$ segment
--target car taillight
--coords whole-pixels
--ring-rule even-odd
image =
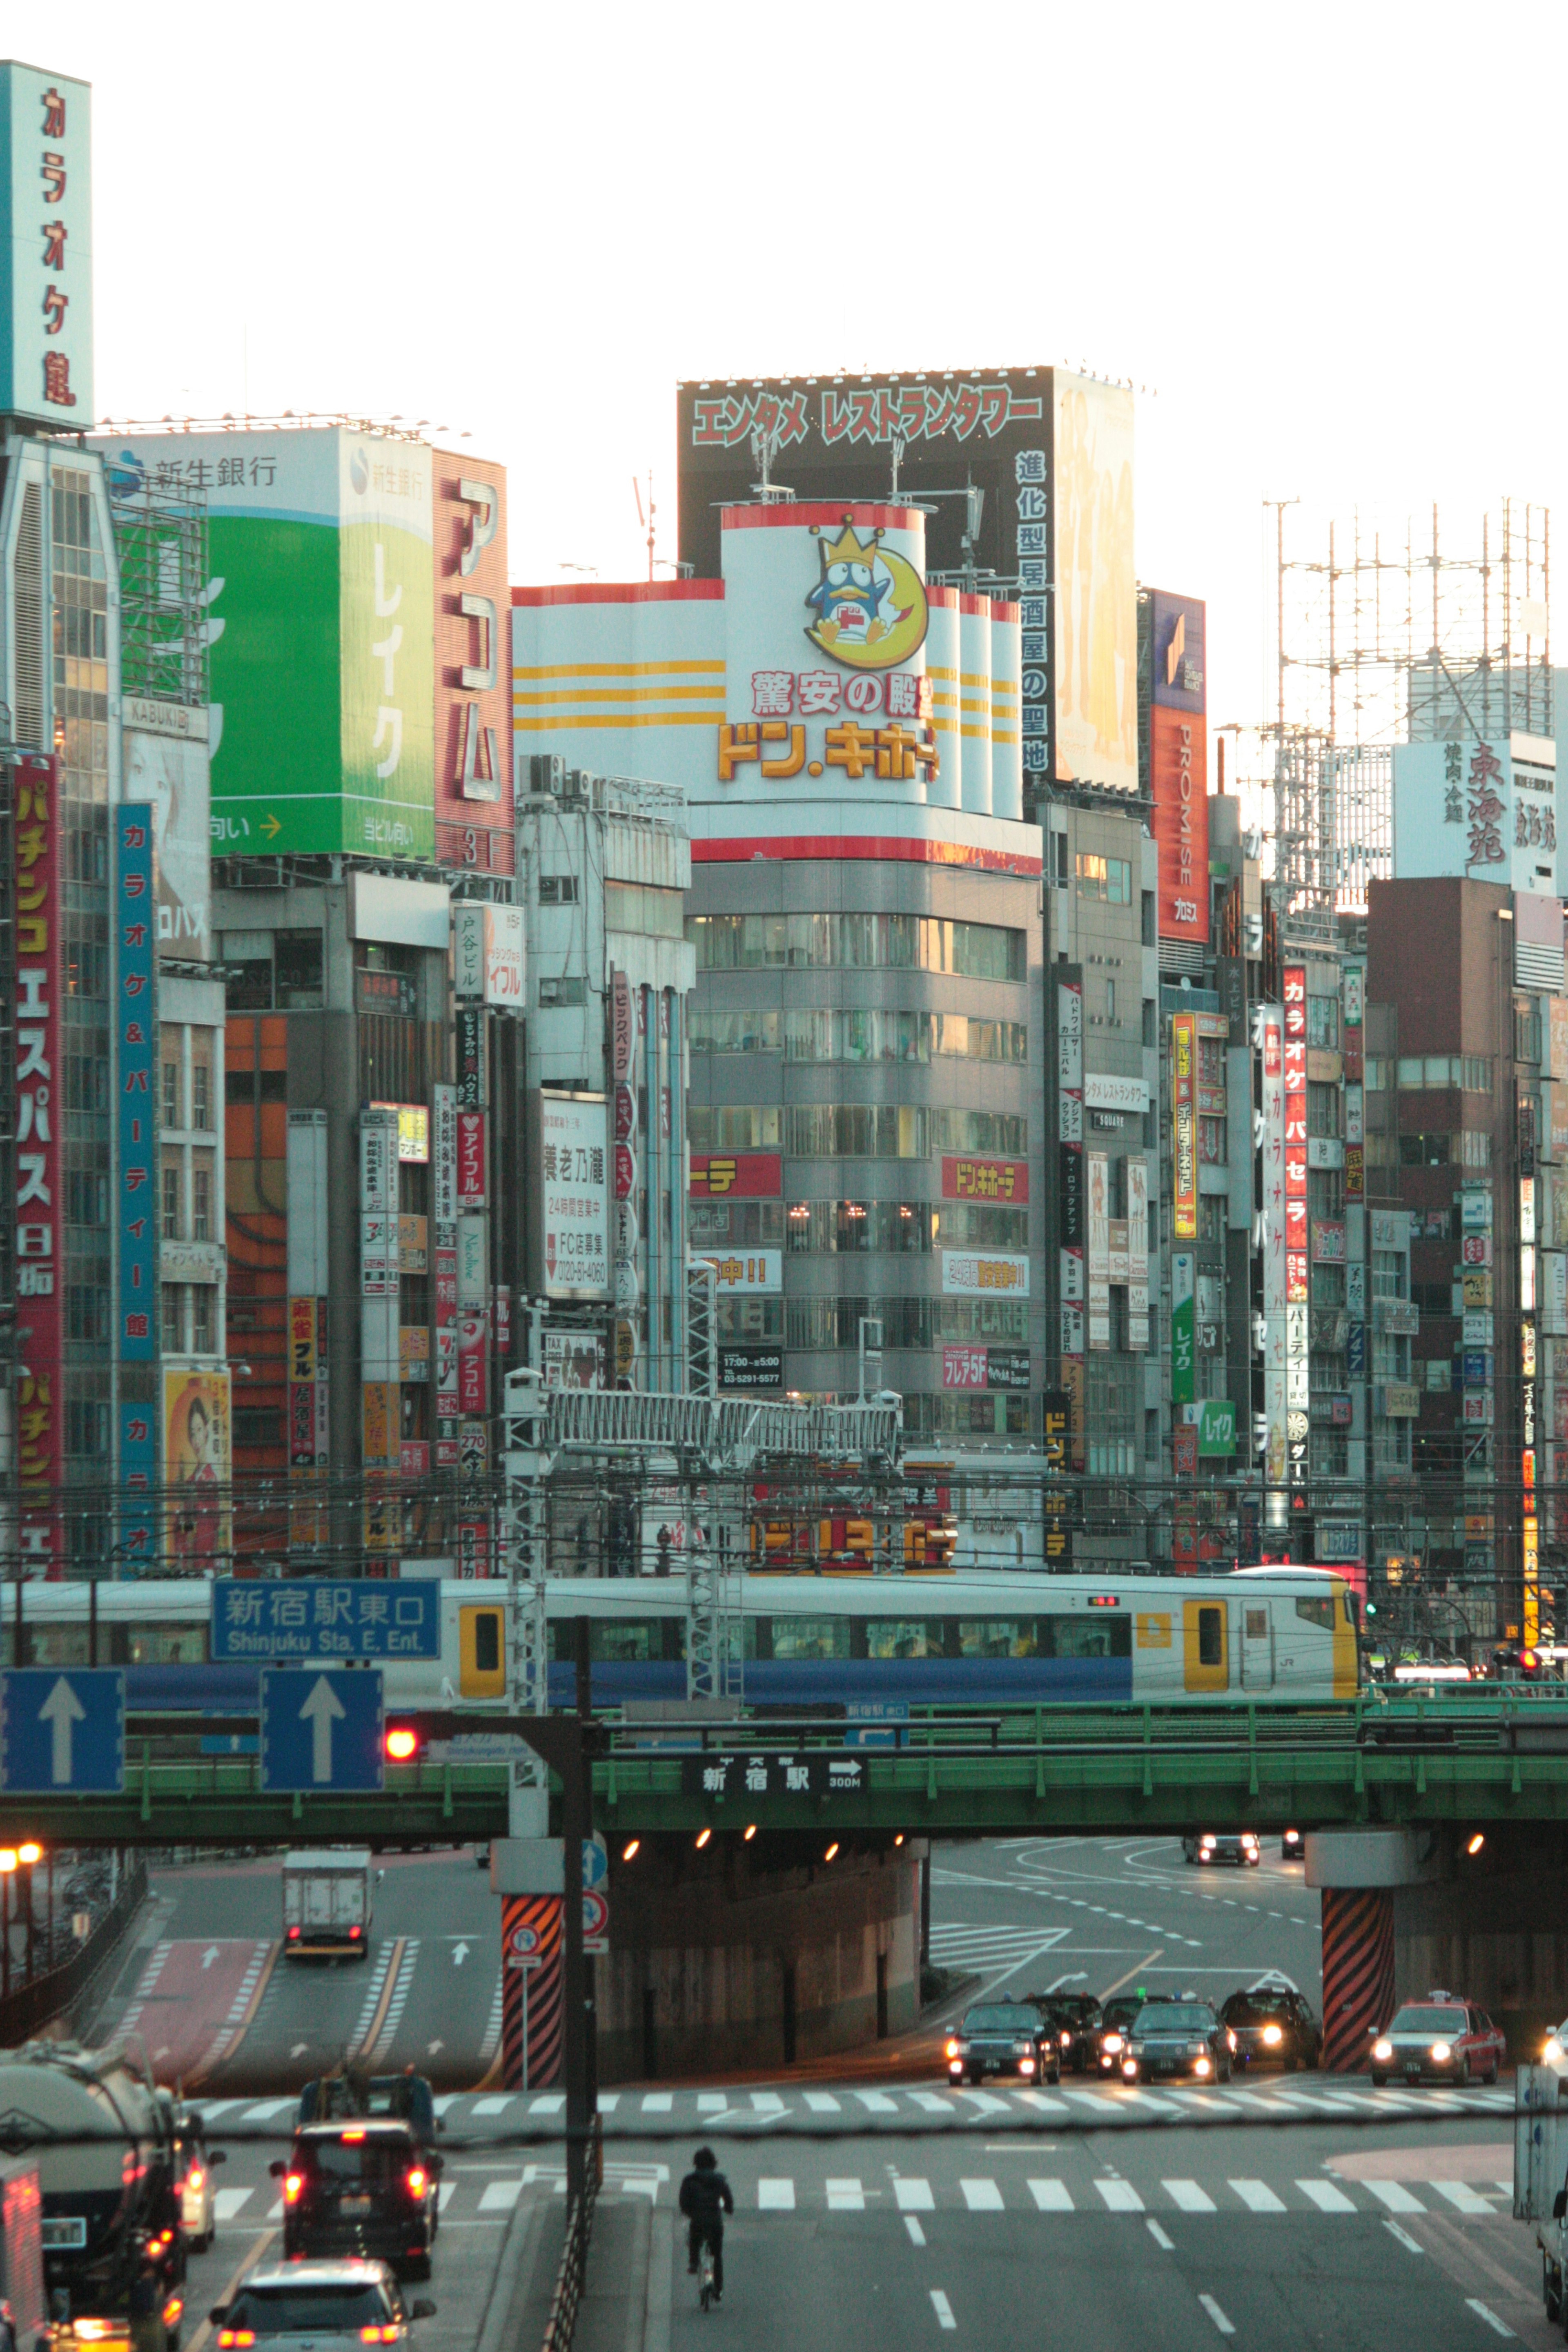
[[[416,2197],[422,2196],[426,2190],[427,2177],[424,2168],[416,2166],[410,2168],[406,2176],[406,2184],[409,2193]]]
[[[230,2347],[240,2347],[240,2351],[255,2344],[255,2332],[245,2329],[236,2330],[227,2328],[219,2330],[217,2342],[223,2352],[230,2352]]]
[[[297,1944],[300,1939],[300,1930],[296,1927],[290,1927],[289,1931],[289,1941],[292,1944]]]
[[[300,2196],[304,2184],[304,2175],[291,2171],[285,2175],[283,2185],[285,2202],[291,2204],[297,2202]]]
[[[184,2305],[183,2298],[175,2294],[166,2302],[163,2311],[163,2322],[165,2328],[172,2329],[177,2325],[183,2314]]]
[[[349,1933],[351,1940],[356,1940],[360,1938],[363,1933],[362,1926],[356,1924],[351,1927]]]
[[[392,2343],[397,2341],[399,2329],[396,2324],[363,2326],[360,2331],[360,2340],[365,2344]]]

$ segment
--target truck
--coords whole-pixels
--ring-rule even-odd
[[[10,2164],[0,2172],[7,2296],[16,2313],[19,2352],[35,2352],[41,2331],[26,2332],[22,2305],[48,2304],[43,2339],[51,2352],[71,2352],[89,2343],[96,2352],[179,2352],[186,2244],[181,2225],[170,2103],[122,2050],[90,2051],[70,2042],[36,2042],[0,2055],[0,2106]],[[37,2202],[31,2205],[41,2253],[41,2287],[30,2280],[26,2216],[30,2200],[25,2175],[36,2175]]]
[[[373,1909],[374,1870],[370,1853],[363,1850],[331,1849],[287,1853],[282,1868],[283,1950],[288,1958],[364,1959],[368,1951]]]
[[[11,2307],[17,2352],[47,2352],[48,2320],[44,2282],[42,2243],[42,2195],[37,2161],[18,2158],[0,2160],[0,2298]]]

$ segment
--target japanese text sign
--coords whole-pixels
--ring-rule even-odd
[[[0,413],[58,427],[89,427],[94,418],[90,177],[90,87],[82,81],[15,62],[0,63],[0,196],[5,210],[0,227]]]
[[[283,1586],[257,1580],[218,1578],[212,1584],[211,1653],[215,1660],[312,1658],[435,1658],[440,1654],[439,1585],[434,1579],[401,1582],[309,1580]]]

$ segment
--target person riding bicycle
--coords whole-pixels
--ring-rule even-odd
[[[697,2273],[701,2247],[705,2241],[713,2253],[714,2301],[721,2297],[723,2283],[723,2223],[725,2213],[733,2214],[734,2201],[729,2183],[718,2168],[712,2149],[703,2147],[694,2153],[694,2169],[683,2179],[679,2192],[679,2210],[689,2221],[689,2273]]]

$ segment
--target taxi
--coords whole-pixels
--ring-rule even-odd
[[[1480,2007],[1446,1990],[1435,1990],[1422,2001],[1403,2003],[1386,2029],[1373,2040],[1368,2063],[1373,2084],[1382,2086],[1394,2075],[1410,2084],[1431,2079],[1465,2086],[1472,2082],[1497,2083],[1506,2057],[1506,2037]]]
[[[1175,1998],[1145,2001],[1131,2026],[1119,2068],[1123,2083],[1142,2083],[1170,2076],[1186,2076],[1200,2083],[1230,2082],[1236,2050],[1236,2036],[1221,2023],[1209,2003],[1190,1993]]]

